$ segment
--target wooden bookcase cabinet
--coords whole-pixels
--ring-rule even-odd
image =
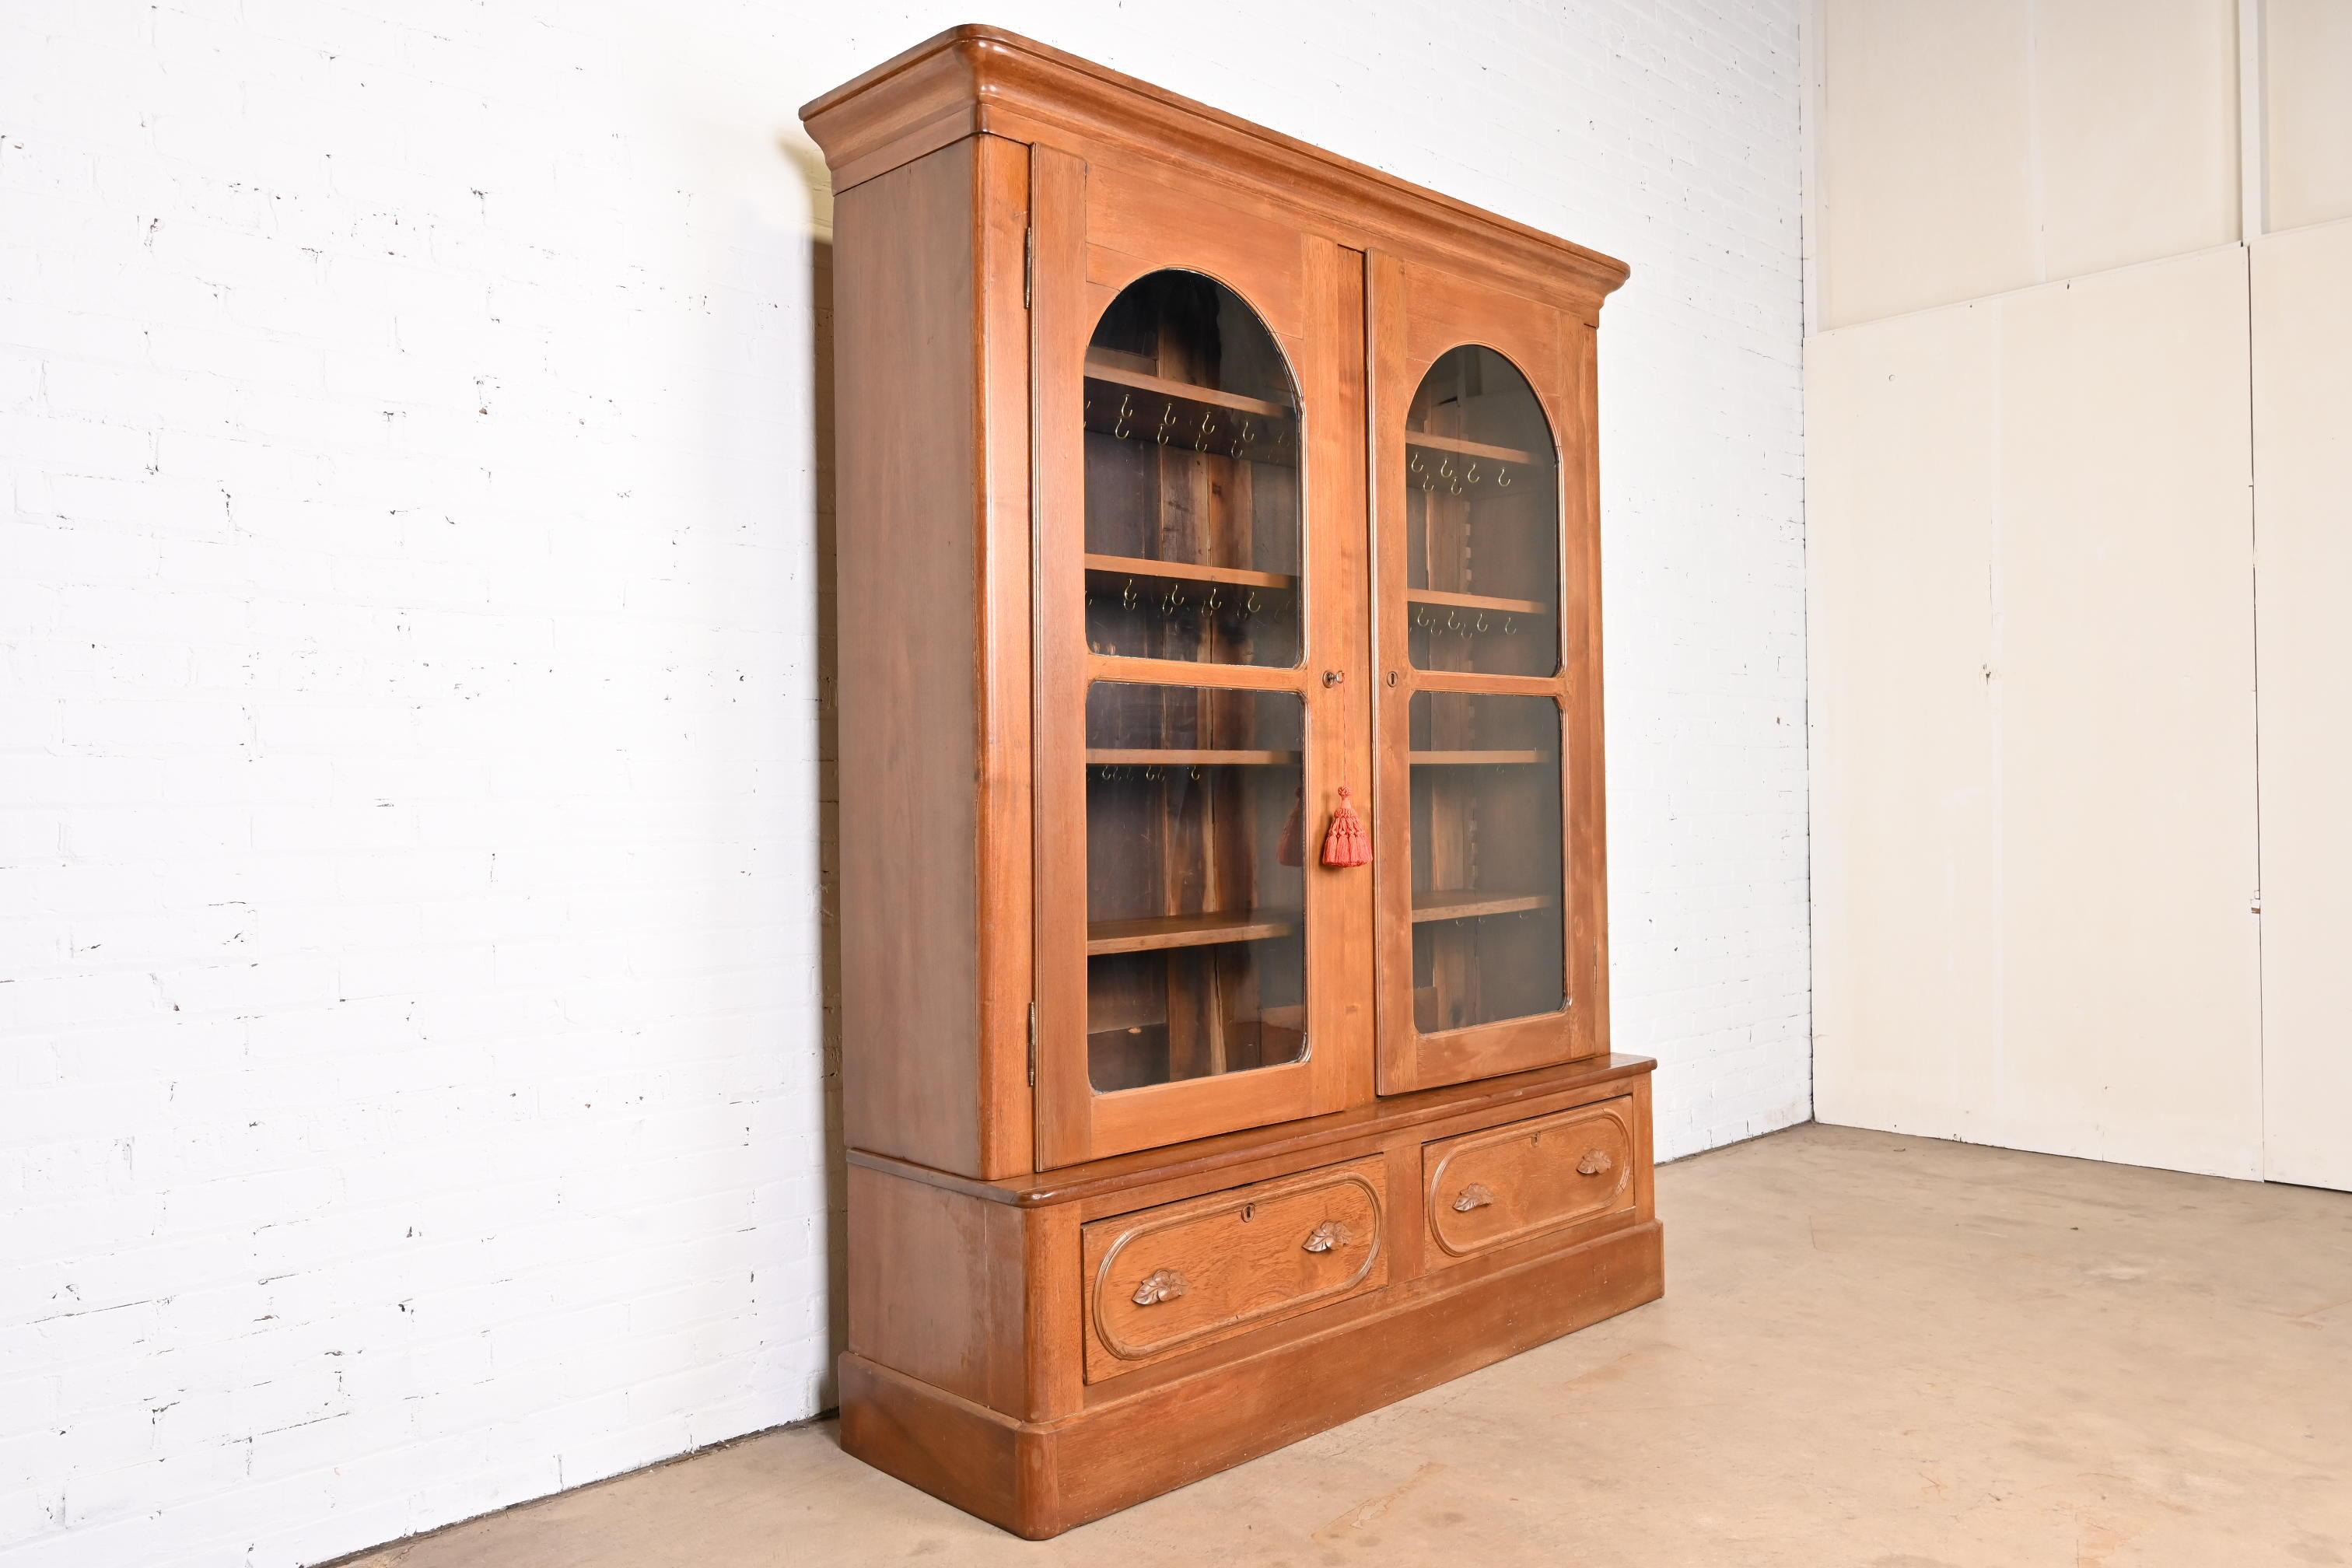
[[[1593,336],[1623,265],[1004,32],[962,26],[876,68],[801,111],[834,171],[845,1114],[849,1148],[850,1343],[841,1362],[842,1442],[860,1458],[1024,1536],[1053,1534],[1660,1295],[1647,1060],[1608,1051]],[[1318,852],[1343,797],[1370,829],[1370,864],[1327,866]]]

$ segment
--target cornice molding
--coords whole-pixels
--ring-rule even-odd
[[[1507,271],[1557,302],[1562,293],[1586,302],[1587,320],[1629,274],[1625,263],[1013,34],[969,24],[940,34],[808,103],[799,113],[844,190],[975,132],[1059,146],[1083,156],[1103,147],[1202,174],[1262,199],[1305,210],[1353,245],[1428,254],[1486,272]]]

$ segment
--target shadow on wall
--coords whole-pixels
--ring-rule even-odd
[[[814,459],[820,817],[821,973],[828,1352],[819,1384],[818,1404],[824,1412],[838,1407],[835,1367],[846,1346],[847,1296],[845,1138],[842,1090],[842,983],[839,944],[839,804],[835,542],[833,329],[833,246],[828,233],[811,240],[812,359]]]
[[[817,149],[788,135],[778,138],[779,151],[807,189],[811,226],[809,265],[812,330],[809,341],[814,529],[818,753],[823,1121],[827,1351],[815,1394],[819,1413],[837,1408],[836,1368],[846,1345],[847,1293],[845,1135],[841,1079],[843,1040],[839,937],[839,815],[837,638],[832,208],[831,174]]]

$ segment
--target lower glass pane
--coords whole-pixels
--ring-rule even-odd
[[[1549,698],[1422,692],[1412,699],[1410,737],[1415,1027],[1428,1033],[1556,1012],[1565,1005],[1560,710]]]
[[[1103,1092],[1297,1061],[1306,1055],[1302,787],[1303,703],[1297,695],[1099,681],[1089,689],[1087,712],[1089,1080]]]

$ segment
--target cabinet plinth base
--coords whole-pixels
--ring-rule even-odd
[[[1653,1220],[1455,1284],[1439,1275],[1395,1294],[1395,1304],[1315,1333],[1043,1423],[1021,1421],[851,1353],[840,1358],[843,1448],[853,1456],[984,1520],[1028,1539],[1045,1539],[1187,1484],[1662,1296],[1664,1277],[1662,1228]]]

